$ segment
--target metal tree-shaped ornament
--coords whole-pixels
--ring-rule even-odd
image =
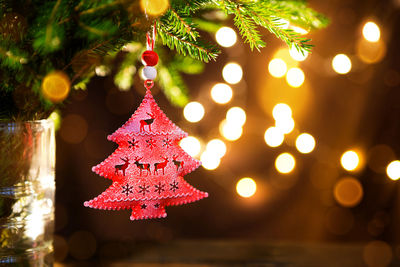
[[[92,168],[94,172],[113,181],[112,185],[100,195],[91,200],[84,203],[86,207],[109,210],[132,209],[131,220],[167,217],[165,206],[185,204],[196,201],[208,196],[207,192],[202,192],[189,185],[182,177],[199,167],[201,163],[189,155],[177,143],[188,134],[171,122],[156,103],[150,91],[157,73],[154,67],[158,61],[158,55],[153,51],[155,31],[151,40],[147,34],[147,49],[142,56],[142,61],[146,65],[143,72],[146,79],[145,85],[147,89],[145,97],[139,107],[125,124],[107,138],[119,144],[117,150],[101,163]]]

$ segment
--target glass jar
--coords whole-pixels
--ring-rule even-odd
[[[0,265],[9,264],[19,266],[52,266],[52,256],[53,252],[52,237],[54,225],[55,161],[55,137],[54,124],[52,120],[40,120],[25,122],[0,122]]]

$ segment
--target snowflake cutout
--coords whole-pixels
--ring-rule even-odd
[[[142,204],[141,207],[141,209],[146,209],[147,207],[147,205],[146,204]]]
[[[156,188],[154,192],[158,192],[156,193],[160,194],[166,190],[164,188],[165,184],[162,184],[160,181],[158,185],[155,185],[155,189]]]
[[[171,140],[168,138],[164,139],[163,140],[163,147],[164,147],[168,148],[172,146],[172,140]]]
[[[132,141],[128,141],[129,145],[129,148],[133,148],[134,149],[138,147],[138,142],[140,141],[135,141],[135,138],[132,138]]]
[[[170,183],[170,190],[174,192],[179,189],[178,184],[178,182],[176,181],[172,182],[174,183]]]
[[[147,140],[146,141],[147,145],[146,146],[152,150],[155,146],[156,148],[156,140],[154,140],[151,138]]]
[[[159,208],[160,206],[159,202],[158,204],[157,202],[154,206],[155,208]]]
[[[132,193],[133,193],[133,186],[130,186],[128,183],[124,186],[122,186],[123,190],[122,189],[122,194],[126,194],[126,196],[127,196]]]
[[[144,185],[140,185],[138,186],[139,188],[138,193],[142,194],[142,192],[144,197],[145,195],[145,194],[150,192],[149,190],[150,186],[148,185],[142,184]]]

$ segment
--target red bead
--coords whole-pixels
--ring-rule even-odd
[[[151,50],[147,50],[143,52],[142,57],[142,63],[147,66],[155,66],[158,62],[158,57],[157,53]]]

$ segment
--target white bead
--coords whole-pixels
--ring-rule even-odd
[[[150,79],[148,80],[153,80],[155,79],[157,75],[157,71],[155,67],[147,66],[145,66],[142,73],[145,80]]]

